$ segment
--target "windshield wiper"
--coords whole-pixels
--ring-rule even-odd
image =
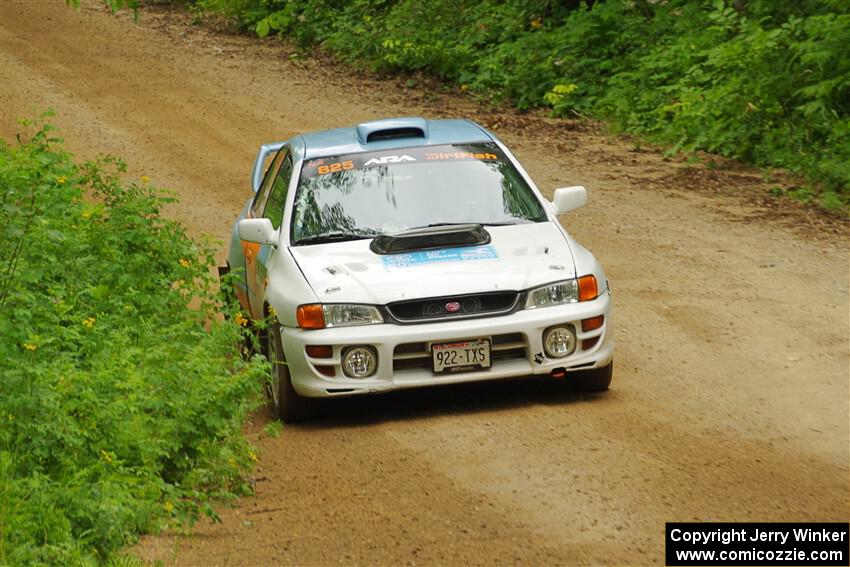
[[[357,240],[371,238],[377,235],[377,232],[329,232],[305,237],[298,240],[293,243],[294,245],[317,244],[332,242],[339,242]]]

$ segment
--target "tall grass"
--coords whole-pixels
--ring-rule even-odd
[[[218,321],[215,283],[210,275],[212,247],[189,238],[181,225],[160,215],[166,198],[145,179],[122,183],[123,163],[112,158],[77,165],[47,125],[37,125],[15,145],[0,144],[0,565],[66,565],[104,562],[136,535],[171,522],[190,521],[204,513],[215,517],[211,499],[248,491],[243,475],[254,455],[239,429],[262,380],[263,363],[243,361],[232,353],[242,330],[230,320]]]

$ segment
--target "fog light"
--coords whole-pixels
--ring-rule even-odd
[[[570,354],[575,350],[576,344],[576,339],[575,334],[571,327],[567,326],[558,326],[547,329],[544,333],[543,338],[543,345],[547,356],[551,358],[563,358]]]
[[[377,367],[377,355],[373,348],[365,346],[356,346],[344,349],[342,359],[342,368],[345,375],[354,378],[365,378],[374,374]]]

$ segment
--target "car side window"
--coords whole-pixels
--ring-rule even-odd
[[[289,185],[293,171],[292,157],[287,154],[274,181],[263,213],[263,217],[270,219],[275,229],[279,228],[281,224]]]
[[[282,148],[275,157],[267,170],[261,185],[258,190],[251,208],[253,218],[259,218],[264,210],[273,185],[272,180],[274,180],[283,160],[287,155],[286,148]]]

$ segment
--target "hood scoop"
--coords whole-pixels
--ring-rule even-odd
[[[459,224],[455,225],[442,225],[417,228],[390,234],[383,234],[376,237],[370,242],[370,251],[381,255],[392,254],[416,250],[426,250],[453,247],[475,246],[489,244],[491,240],[490,233],[479,224]]]

